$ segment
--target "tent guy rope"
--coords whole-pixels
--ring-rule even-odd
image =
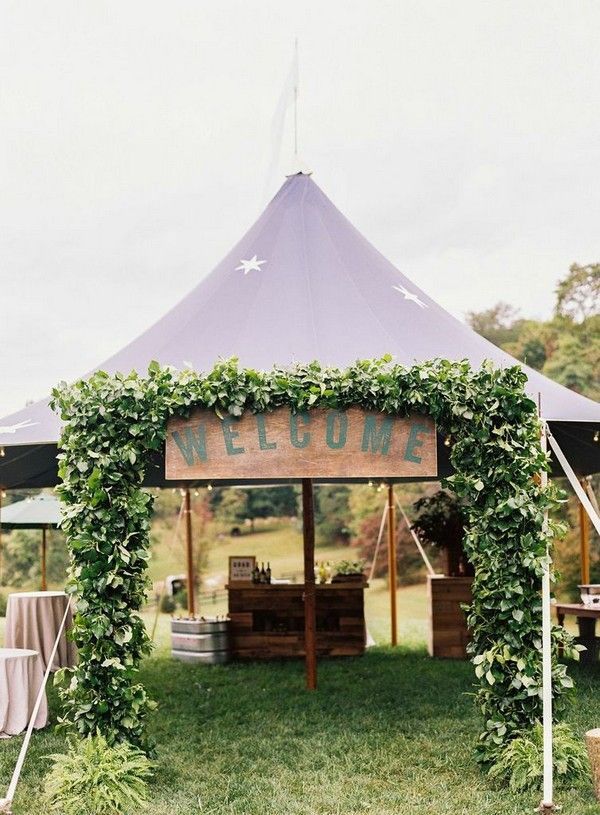
[[[70,599],[66,605],[65,611],[48,662],[46,669],[33,709],[25,735],[7,792],[6,797],[0,800],[0,813],[12,813],[12,805],[23,766],[29,746],[34,726],[45,692],[46,685],[63,631],[66,623],[67,617],[71,607]]]
[[[588,495],[581,485],[558,443],[549,430],[547,430],[548,442],[560,464],[576,494],[588,515],[598,534],[600,535],[600,517],[592,504]]]

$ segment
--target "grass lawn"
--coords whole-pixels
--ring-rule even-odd
[[[383,647],[372,649],[361,659],[323,661],[319,667],[319,691],[306,693],[302,663],[278,663],[201,667],[178,664],[168,654],[168,617],[160,615],[155,653],[143,666],[142,679],[161,706],[151,721],[151,731],[158,744],[159,756],[148,815],[347,815],[355,813],[393,815],[521,815],[532,811],[539,802],[539,795],[512,796],[505,788],[490,785],[473,761],[473,749],[480,723],[469,693],[472,687],[472,669],[468,664],[430,660],[418,640],[423,627],[423,590],[417,587],[399,591],[401,631],[412,644],[393,650]],[[49,729],[33,738],[14,809],[15,815],[40,812],[39,795],[47,754],[63,750],[64,740]],[[580,733],[600,722],[597,669],[573,669],[578,691],[569,720]],[[573,790],[560,790],[556,796],[566,815],[600,813],[589,784]],[[0,743],[0,782],[5,786],[14,765],[21,738]],[[371,612],[385,609],[385,588],[378,586],[368,592]],[[384,637],[386,621],[375,613],[376,635]],[[56,699],[51,692],[52,711],[56,716]]]

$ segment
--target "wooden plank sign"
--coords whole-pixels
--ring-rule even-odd
[[[197,409],[187,418],[173,417],[168,421],[166,447],[166,480],[193,480],[295,478],[351,478],[428,477],[437,475],[436,423],[430,417],[415,415],[406,418],[380,413],[369,412],[355,406],[344,411],[317,408],[295,414],[283,406],[271,412],[254,414],[247,412],[239,419],[229,416],[220,419],[213,411]]]
[[[252,583],[252,576],[256,561],[254,556],[229,556],[229,584],[240,583]]]

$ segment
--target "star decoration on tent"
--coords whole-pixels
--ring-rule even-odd
[[[19,430],[34,426],[40,423],[38,422],[33,422],[30,420],[26,420],[16,424],[7,426],[0,426],[0,434],[5,433],[9,434],[14,434]]]
[[[258,260],[256,253],[251,259],[248,260],[240,259],[240,265],[234,270],[239,271],[243,271],[245,275],[254,270],[257,271],[261,271],[261,266],[267,262],[266,260]]]
[[[393,285],[392,288],[397,291],[401,293],[404,297],[404,299],[415,303],[421,308],[427,308],[428,306],[415,294],[408,291],[404,286],[400,285]]]

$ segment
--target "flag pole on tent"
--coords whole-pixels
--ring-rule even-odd
[[[540,805],[540,812],[551,812],[555,809],[553,801],[553,738],[552,727],[553,723],[552,702],[551,619],[550,582],[550,551],[547,545],[546,554],[544,560],[542,582],[542,715],[543,737],[543,796]],[[538,406],[541,425],[541,445],[543,452],[547,453],[548,444],[546,423],[542,420],[541,407],[541,394],[538,394]],[[548,472],[544,469],[540,475],[540,485],[542,490],[546,489],[548,481]],[[548,511],[546,510],[544,516],[543,528],[546,533],[548,526]]]
[[[299,64],[298,43],[298,39],[296,36],[294,47],[294,59],[296,67],[296,71],[294,87],[294,154],[296,158],[298,155],[298,103],[299,81]]]

